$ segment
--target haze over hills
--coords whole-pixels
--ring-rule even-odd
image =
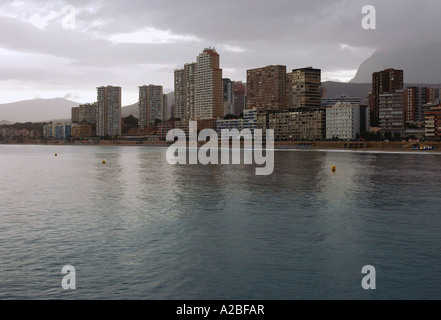
[[[28,100],[4,104],[0,104],[0,119],[4,119],[11,122],[41,122],[48,121],[52,119],[63,119],[70,118],[71,114],[71,108],[79,105],[77,103],[68,99],[58,98],[52,99],[42,99]]]
[[[437,83],[441,83],[441,65],[439,52],[441,52],[441,42],[422,45],[406,43],[406,46],[396,46],[376,51],[373,55],[364,61],[360,66],[355,77],[349,82],[354,83],[367,83],[372,81],[372,73],[378,71],[390,68],[400,69],[404,70],[404,82],[409,83],[430,84]]]
[[[71,108],[80,104],[64,98],[55,98],[53,99],[43,99],[27,100],[4,104],[0,104],[0,120],[0,125],[12,124],[16,122],[47,122],[52,121],[54,122],[69,123],[71,116]],[[344,94],[349,97],[362,97],[362,103],[367,103],[366,97],[371,90],[371,83],[356,83],[350,82],[348,83],[330,81],[321,83],[327,91],[327,98],[333,98],[338,97]],[[122,107],[122,116],[125,117],[132,115],[138,119],[139,115],[138,102],[134,104]],[[405,83],[404,87],[416,86],[441,87],[441,84]],[[172,92],[167,94],[168,98],[168,110],[170,110],[174,93]]]
[[[328,82],[323,82],[322,86],[327,89],[327,98],[335,98],[340,96],[344,94],[349,97],[358,97],[362,98],[362,103],[367,104],[367,95],[371,92],[372,88],[372,83],[354,83],[350,82],[348,83],[334,82],[330,81]],[[432,87],[437,87],[441,88],[441,84],[432,84],[410,83],[404,83],[403,86],[404,88],[416,86],[419,87],[423,86]]]
[[[0,125],[11,124],[18,122],[22,123],[27,122],[48,122],[50,121],[64,123],[70,121],[72,107],[76,107],[80,104],[64,98],[55,98],[53,99],[43,99],[27,100],[4,104],[0,104],[0,119],[5,119],[0,121]],[[139,118],[138,102],[131,105],[122,107],[122,116],[125,117],[132,115]],[[173,92],[168,94],[168,107],[170,111],[172,102]]]

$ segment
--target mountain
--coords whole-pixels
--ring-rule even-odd
[[[0,123],[0,125],[10,125],[14,124],[14,123],[7,120],[1,120]]]
[[[131,115],[137,118],[139,118],[139,110],[138,103],[136,103],[131,105],[123,107],[122,108],[122,117],[127,117]]]
[[[366,97],[372,89],[371,83],[345,83],[339,82],[329,81],[322,83],[322,87],[325,88],[327,92],[326,97],[331,98],[335,98],[340,96],[345,95],[349,97],[361,97],[363,102]]]
[[[441,51],[441,42],[422,45],[414,45],[410,42],[403,46],[393,46],[389,48],[376,51],[372,56],[367,59],[361,64],[355,77],[351,81],[351,83],[366,83],[372,81],[372,73],[378,71],[390,68],[400,69],[404,70],[404,82],[410,83],[441,83],[441,67],[439,55]]]
[[[340,96],[345,95],[349,97],[362,97],[362,103],[367,104],[367,96],[372,90],[372,83],[346,83],[329,81],[322,83],[322,87],[326,88],[327,93],[326,97],[331,98],[335,98]],[[432,84],[410,83],[404,83],[403,86],[404,88],[411,87],[419,87],[423,86],[441,88],[441,84]]]
[[[50,121],[50,119],[66,119],[71,117],[71,108],[80,105],[73,101],[61,98],[55,98],[53,99],[42,99],[28,100],[4,104],[0,104],[0,119],[7,119],[11,122],[39,122]]]

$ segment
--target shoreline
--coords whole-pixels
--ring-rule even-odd
[[[381,142],[341,141],[315,141],[311,142],[297,141],[276,141],[274,144],[274,151],[291,151],[295,150],[302,151],[335,151],[358,152],[402,152],[419,154],[424,153],[441,153],[441,142],[429,142],[420,144],[412,142]],[[122,146],[153,147],[167,147],[171,145],[171,142],[161,141],[148,141],[144,142],[128,141],[100,141],[96,142],[76,142],[72,143],[60,142],[25,142],[21,143],[17,142],[0,142],[0,145],[9,145],[30,146],[34,145],[45,146],[111,146],[115,147]],[[412,150],[415,145],[432,146],[434,150]],[[198,148],[204,145],[204,143],[198,143]]]

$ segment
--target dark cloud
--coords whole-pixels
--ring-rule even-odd
[[[45,90],[49,87],[65,92],[90,90],[93,97],[96,86],[108,84],[122,85],[124,94],[130,92],[135,97],[138,85],[149,83],[163,84],[169,91],[173,89],[173,69],[195,60],[198,54],[204,47],[215,46],[221,54],[221,66],[225,69],[224,76],[239,80],[245,80],[246,69],[273,64],[285,64],[289,69],[311,65],[322,69],[324,76],[328,73],[338,78],[338,73],[345,74],[358,68],[360,64],[378,49],[397,48],[404,45],[415,46],[428,44],[439,39],[441,3],[429,0],[416,1],[404,0],[373,0],[369,2],[358,0],[321,0],[305,1],[283,0],[269,1],[265,0],[218,1],[196,0],[127,1],[117,0],[107,1],[89,0],[63,1],[36,0],[32,1],[9,1],[0,4],[0,59],[11,63],[0,63],[0,81],[4,88],[9,80],[22,81],[28,85]],[[362,7],[367,4],[375,5],[377,13],[377,30],[365,30],[361,28]],[[65,30],[62,26],[63,16],[62,9],[65,5],[73,5],[76,10],[76,30]]]

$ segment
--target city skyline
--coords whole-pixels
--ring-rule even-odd
[[[124,88],[123,106],[133,104],[138,100],[138,86],[145,83],[157,83],[164,86],[164,93],[173,92],[173,71],[186,61],[193,61],[195,52],[205,47],[214,47],[222,55],[223,77],[246,82],[246,70],[277,64],[287,65],[287,70],[312,65],[322,70],[322,81],[348,81],[352,79],[363,62],[378,50],[394,49],[407,43],[414,45],[429,44],[438,40],[436,33],[426,29],[424,24],[403,23],[401,17],[424,12],[425,22],[432,24],[434,31],[439,24],[439,9],[428,0],[416,4],[406,1],[407,5],[397,6],[390,2],[372,1],[376,8],[378,29],[365,31],[361,26],[363,1],[318,1],[313,4],[297,1],[279,1],[269,4],[262,1],[253,1],[253,6],[246,0],[239,4],[227,1],[220,4],[192,1],[183,6],[174,1],[157,3],[145,2],[129,6],[120,1],[104,3],[97,1],[76,1],[73,7],[75,11],[75,28],[69,29],[64,27],[68,13],[62,9],[71,4],[66,1],[12,1],[0,5],[0,24],[2,29],[11,31],[0,36],[0,51],[2,76],[0,83],[3,89],[0,98],[0,104],[39,97],[44,98],[64,97],[81,103],[93,101],[94,92],[88,88],[95,87],[97,83],[105,85],[115,84]],[[406,40],[399,36],[406,32]]]

